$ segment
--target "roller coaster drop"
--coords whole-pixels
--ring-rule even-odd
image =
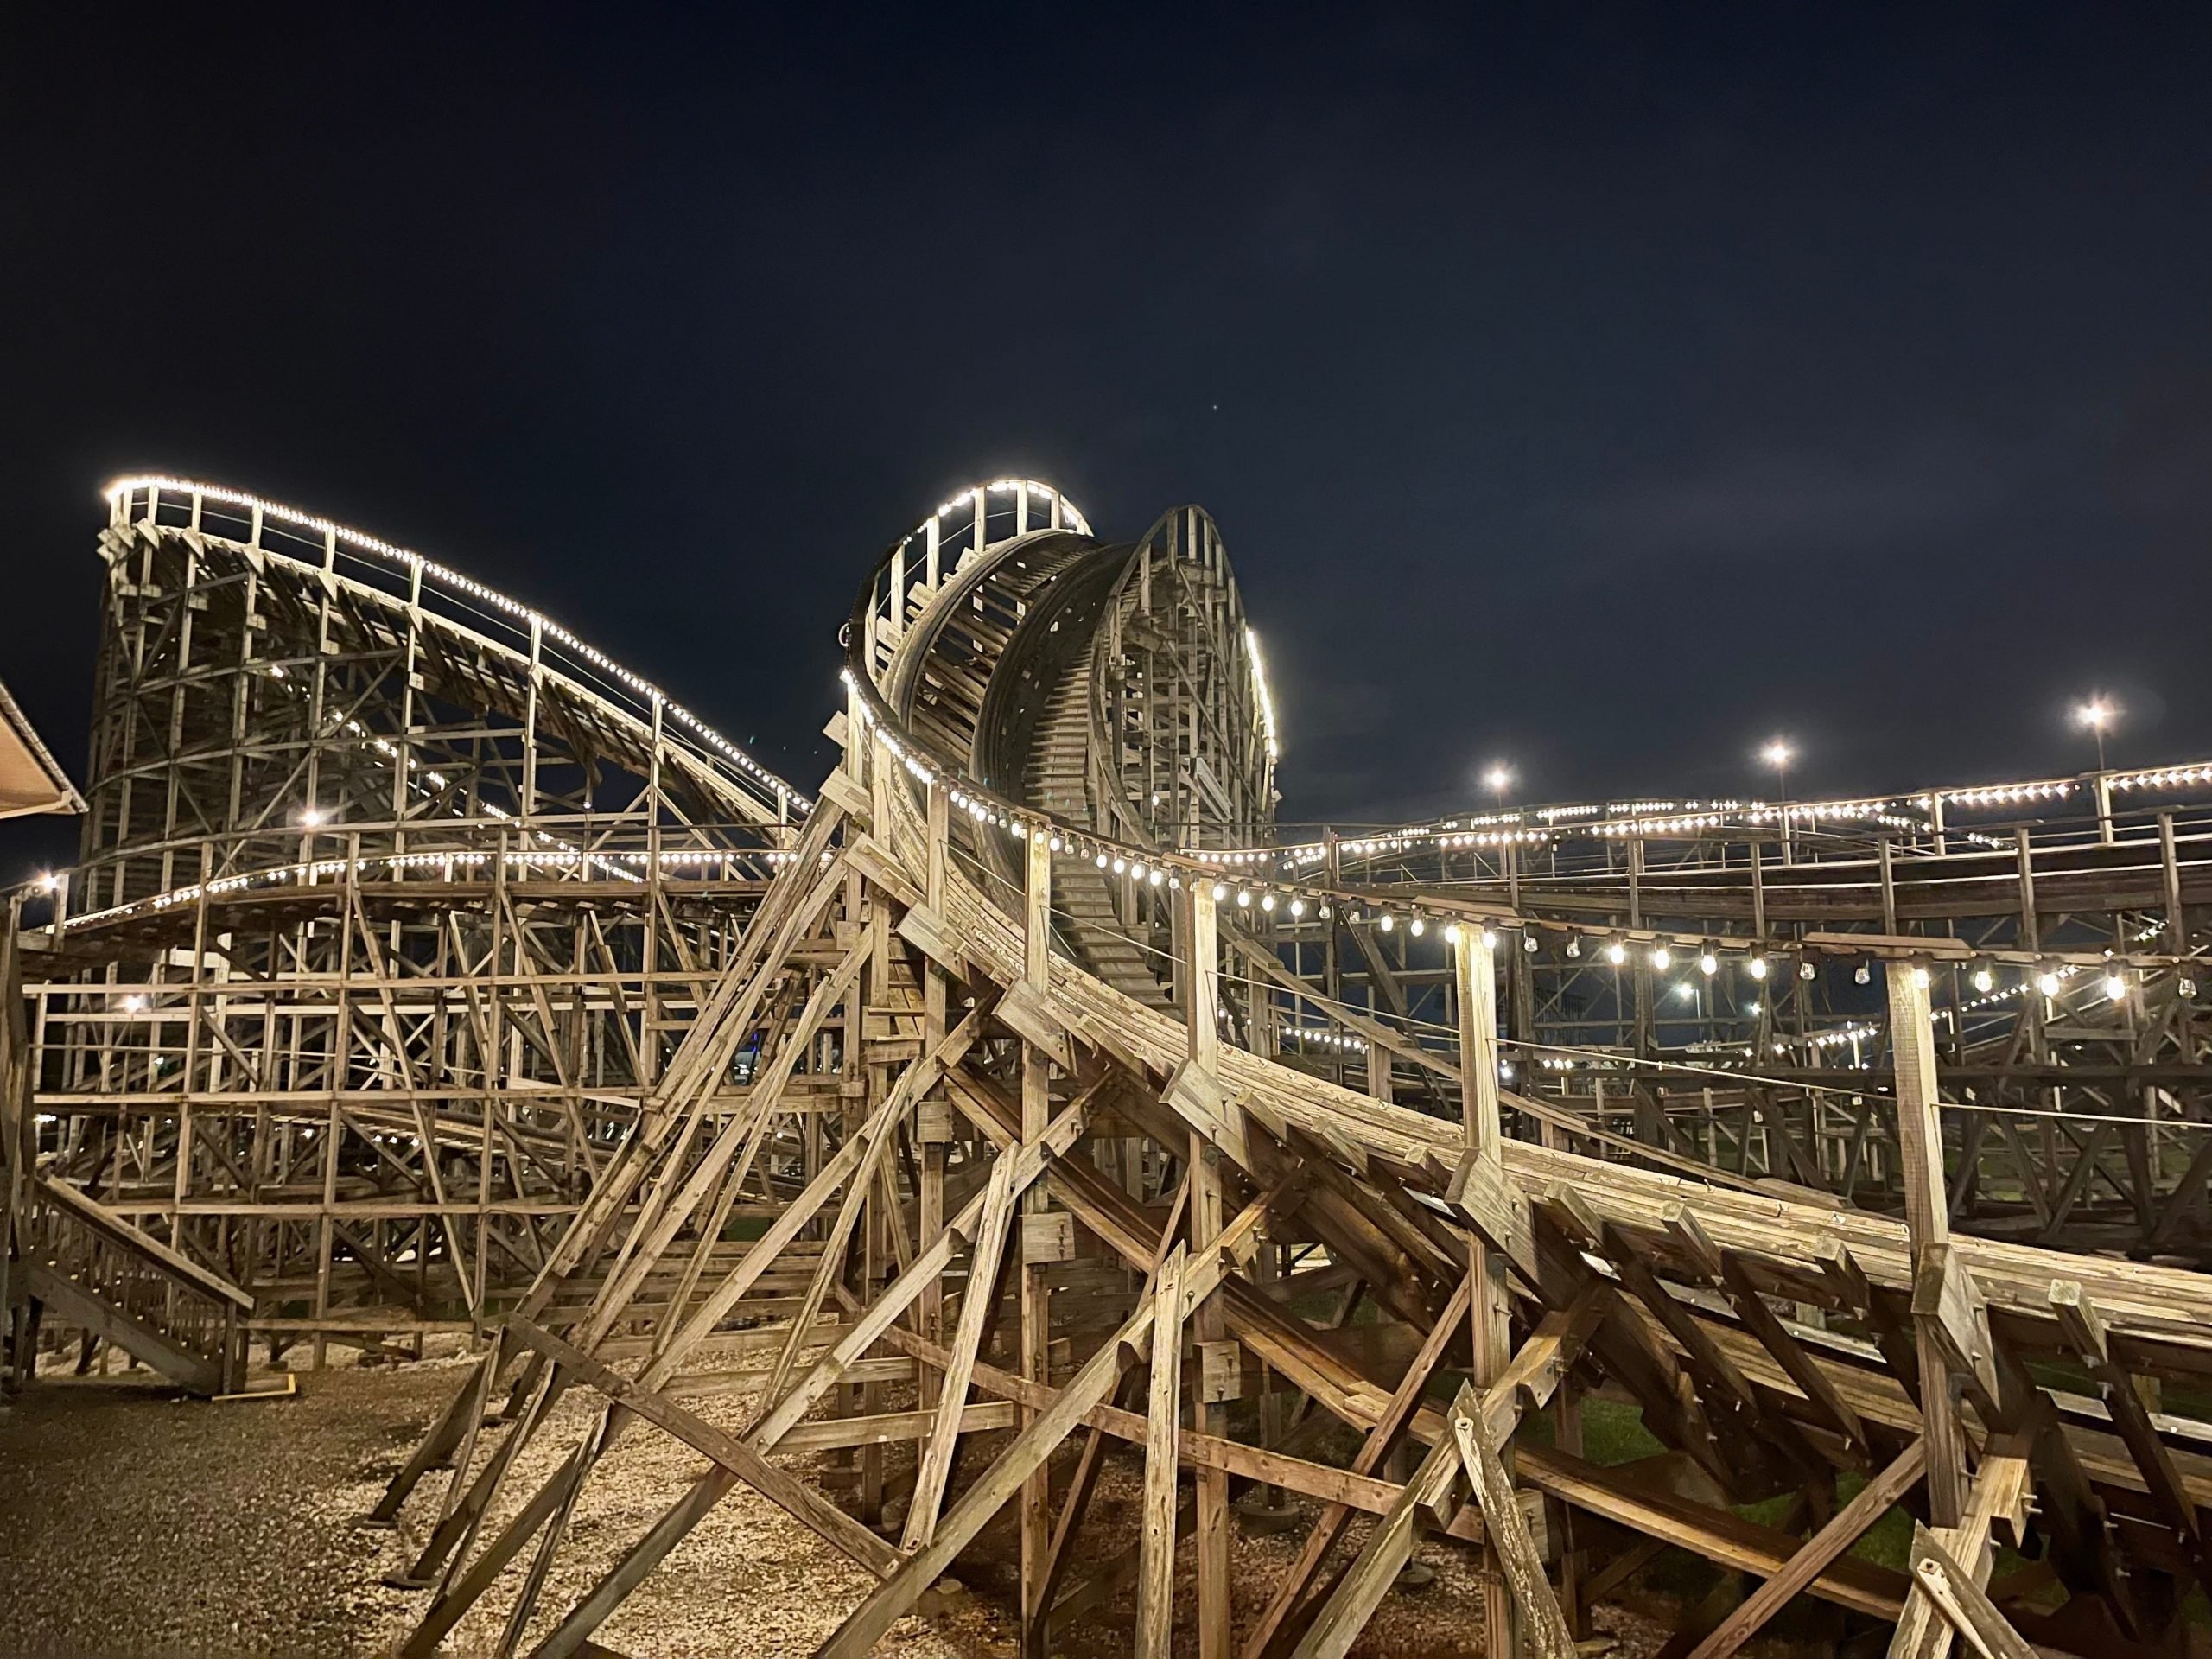
[[[576,1655],[706,1512],[741,1482],[785,1508],[874,1575],[824,1653],[865,1653],[1004,1510],[1016,1516],[1023,1643],[1039,1654],[1076,1618],[1129,1621],[1141,1653],[1169,1650],[1179,1537],[1196,1559],[1185,1624],[1205,1659],[1344,1653],[1430,1530],[1477,1551],[1487,1650],[1568,1655],[1592,1597],[1664,1539],[1767,1582],[1680,1651],[1731,1653],[1800,1593],[1894,1627],[1893,1654],[2176,1647],[2190,1587],[2209,1585],[2208,1426],[2178,1409],[2207,1374],[2207,1077],[2193,978],[2211,878],[2201,766],[1845,802],[1602,803],[1301,837],[1276,826],[1273,701],[1218,532],[1195,507],[1114,544],[1046,486],[1004,480],[957,495],[879,562],[846,627],[845,760],[812,801],[551,620],[399,548],[212,486],[144,479],[116,486],[85,854],[68,877],[11,902],[3,1103],[15,1365],[67,1325],[214,1389],[236,1383],[247,1342],[372,1344],[480,1332],[483,1355],[376,1512],[420,1529],[418,1656],[499,1605],[497,1651]],[[687,1443],[708,1467],[570,1605],[544,1594],[592,1469],[639,1427]],[[1727,1504],[1796,1493],[1802,1525],[1763,1526],[1580,1458],[1581,1402],[1619,1398]],[[1231,1592],[1231,1496],[1244,1487],[1320,1505],[1293,1567],[1264,1599]],[[1141,1536],[1118,1560],[1078,1549],[1103,1461],[1141,1448]],[[757,1376],[759,1412],[739,1437],[688,1410],[676,1385],[706,1363]],[[605,1408],[526,1496],[515,1465],[570,1389]],[[1907,1575],[1847,1554],[1899,1501],[1926,1519]],[[1988,1588],[1999,1541],[2034,1558],[2035,1605]],[[1332,1423],[1360,1436],[1349,1467],[1315,1455]],[[773,1460],[799,1452],[837,1463],[817,1482]]]

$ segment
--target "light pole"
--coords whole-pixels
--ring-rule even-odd
[[[1515,774],[1511,768],[1503,762],[1490,765],[1484,774],[1484,783],[1491,790],[1500,810],[1504,806],[1506,792],[1515,780]]]
[[[2094,734],[2097,753],[2097,767],[2100,772],[2105,770],[2105,741],[2107,729],[2116,721],[2119,711],[2113,704],[2101,696],[2094,696],[2074,709],[2075,724],[2089,728]]]
[[[1759,758],[1776,771],[1777,777],[1778,809],[1781,819],[1783,861],[1786,864],[1790,859],[1791,830],[1787,802],[1787,772],[1794,755],[1792,746],[1784,739],[1777,736],[1768,742],[1759,752]]]

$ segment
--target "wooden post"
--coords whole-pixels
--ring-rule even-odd
[[[1494,952],[1478,927],[1461,925],[1453,951],[1460,1057],[1464,1150],[1475,1157],[1488,1192],[1505,1191],[1500,1103]],[[1510,1361],[1510,1299],[1504,1257],[1477,1234],[1470,1234],[1470,1313],[1474,1383],[1482,1389],[1496,1381]],[[1485,1652],[1493,1659],[1519,1653],[1520,1628],[1494,1552],[1484,1547],[1483,1590]]]
[[[1224,1469],[1201,1466],[1195,1473],[1197,1497],[1193,1542],[1197,1567],[1200,1659],[1230,1659],[1231,1615],[1228,1554],[1228,1474]],[[1211,886],[1194,881],[1188,891],[1189,1001],[1186,1008],[1189,1058],[1217,1090],[1219,1059],[1219,962],[1217,903]],[[1190,1238],[1193,1251],[1207,1249],[1219,1234],[1224,1219],[1219,1148],[1211,1140],[1193,1131],[1189,1141]],[[1219,1296],[1210,1296],[1194,1311],[1194,1337],[1202,1345],[1223,1342],[1228,1334]],[[1227,1428],[1227,1403],[1212,1401],[1195,1407],[1196,1427],[1206,1433],[1221,1437]]]
[[[1024,1647],[1033,1651],[1042,1640],[1047,1609],[1037,1605],[1049,1567],[1052,1514],[1049,1466],[1042,1461],[1023,1483],[1018,1512]],[[1027,836],[1024,919],[1025,983],[1041,1001],[1049,995],[1052,859],[1047,836],[1040,831]],[[1028,1260],[1027,1228],[1020,1278],[1020,1372],[1025,1378],[1049,1385],[1050,1294],[1046,1262]],[[1024,1042],[1021,1074],[1021,1131],[1024,1142],[1033,1143],[1044,1134],[1050,1115],[1050,1063],[1046,1051]],[[1051,1207],[1044,1182],[1024,1195],[1024,1212],[1042,1215]],[[1035,1409],[1024,1407],[1018,1418],[1025,1428],[1035,1420]],[[978,522],[984,509],[979,492]]]
[[[950,1128],[950,1110],[941,1083],[925,1092],[916,1105],[917,1150],[919,1161],[918,1235],[923,1241],[934,1240],[944,1226],[944,1179]],[[927,790],[924,899],[934,914],[943,914],[949,844],[950,793],[943,783],[932,783]],[[946,975],[934,961],[924,960],[922,1036],[924,1052],[932,1052],[945,1037],[949,997]],[[918,1329],[926,1340],[942,1345],[944,1339],[944,1289],[941,1277],[934,1275],[921,1293],[918,1307]],[[921,1366],[919,1402],[925,1409],[937,1402],[938,1373]],[[931,519],[930,563],[934,580],[937,520]]]
[[[1949,1236],[1936,1053],[1928,986],[1921,970],[1894,961],[1887,966],[1887,989],[1908,1244],[1916,1268],[1930,1253],[1947,1258]],[[1956,1526],[1963,1512],[1967,1487],[1966,1448],[1959,1412],[1959,1386],[1940,1344],[1924,1323],[1916,1321],[1923,1412],[1927,1445],[1927,1482],[1931,1515],[1938,1527]]]
[[[1166,1262],[1159,1274],[1152,1338],[1147,1436],[1141,1514],[1135,1649],[1138,1659],[1169,1659],[1172,1637],[1177,1480],[1184,1330],[1178,1313],[1186,1251],[1179,1245]]]

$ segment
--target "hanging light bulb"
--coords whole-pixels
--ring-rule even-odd
[[[1854,984],[1864,986],[1870,983],[1872,976],[1870,964],[1862,961],[1856,968],[1853,974]]]
[[[1395,926],[1395,919],[1393,916],[1385,912],[1380,918],[1379,925],[1382,931],[1387,933],[1393,931]]]
[[[1240,889],[1236,893],[1236,902],[1239,908],[1248,908],[1251,902],[1251,894],[1249,890]]]
[[[1304,900],[1294,898],[1288,906],[1289,912],[1294,918],[1301,917],[1305,910]]]
[[[1425,922],[1422,918],[1416,916],[1410,919],[1408,925],[1409,933],[1416,938],[1421,936],[1425,931]]]
[[[1571,958],[1579,958],[1581,955],[1581,942],[1579,935],[1570,935],[1566,946],[1566,955]]]
[[[2041,995],[2047,998],[2056,997],[2059,993],[2062,984],[2060,975],[2046,968],[2037,977],[2036,983]]]
[[[1275,906],[1275,897],[1271,893],[1262,894],[1261,900],[1261,908],[1264,911],[1272,912]]]
[[[1811,961],[1801,961],[1799,967],[1799,976],[1802,980],[1809,982],[1816,977],[1816,969]]]
[[[1764,980],[1767,976],[1770,968],[1764,957],[1755,955],[1750,957],[1747,963],[1747,969],[1753,980]]]
[[[1977,993],[1986,995],[1993,989],[1995,982],[1994,976],[1988,965],[1981,965],[1975,969],[1971,979],[1971,983]]]
[[[2109,1001],[2118,1002],[2126,999],[2128,988],[2126,977],[2118,969],[2114,968],[2107,972],[2103,980],[2104,993]]]
[[[1122,858],[1117,857],[1113,860],[1112,869],[1117,874],[1124,872],[1126,868],[1126,862]]]
[[[1609,962],[1617,966],[1623,964],[1626,961],[1627,949],[1624,944],[1618,939],[1610,943],[1606,948],[1605,954]]]
[[[1059,853],[1065,849],[1062,838],[1057,835],[1051,836],[1048,843],[1050,850],[1054,853]]]
[[[1911,969],[1913,982],[1916,988],[1924,989],[1928,988],[1932,979],[1928,968],[1916,966]]]
[[[1498,936],[1494,930],[1485,927],[1481,933],[1481,944],[1485,950],[1496,950],[1498,942]]]
[[[1525,953],[1533,955],[1538,951],[1538,941],[1534,932],[1524,931],[1522,936],[1522,948]]]
[[[1672,960],[1671,950],[1666,945],[1662,944],[1656,946],[1651,952],[1650,962],[1655,969],[1664,973],[1670,967]]]
[[[1698,965],[1701,974],[1707,977],[1713,977],[1717,972],[1719,963],[1717,956],[1708,949],[1701,953],[1698,960]]]
[[[1228,890],[1225,884],[1217,883],[1212,887],[1212,898],[1217,903],[1227,897]]]

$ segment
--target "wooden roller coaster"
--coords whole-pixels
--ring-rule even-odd
[[[596,1655],[606,1621],[740,1484],[786,1510],[869,1575],[823,1653],[863,1655],[1007,1513],[1024,1650],[1044,1654],[1077,1622],[1217,1659],[1346,1653],[1426,1537],[1459,1541],[1478,1566],[1467,1645],[1567,1659],[1597,1599],[1669,1544],[1762,1582],[1687,1617],[1669,1653],[1719,1659],[1806,1596],[1894,1654],[2180,1651],[2212,1569],[2203,1185],[2212,1166],[2193,969],[2208,880],[2202,766],[1841,802],[1604,802],[1302,836],[1276,823],[1274,709],[1218,531],[1195,507],[1115,544],[1045,486],[1007,479],[958,495],[878,563],[847,623],[843,760],[811,802],[544,619],[404,551],[228,493],[162,480],[118,486],[87,847],[67,881],[12,904],[6,1135],[19,1370],[39,1344],[33,1309],[118,1343],[384,1343],[462,1329],[486,1345],[374,1514],[416,1528],[421,1656],[501,1587],[500,1654]],[[579,1596],[547,1593],[594,1469],[636,1433],[673,1436],[705,1465]],[[1304,1542],[1264,1594],[1231,1579],[1240,1496],[1303,1504]],[[1678,1479],[1584,1455],[1592,1402],[1631,1407]],[[1141,1466],[1141,1525],[1126,1553],[1085,1548],[1103,1471]],[[735,1366],[758,1385],[742,1433],[685,1404],[696,1372]],[[92,1230],[143,1282],[124,1319],[68,1241]],[[1900,1504],[1918,1522],[1907,1572],[1853,1554],[1866,1529]],[[162,1271],[228,1311],[182,1320]]]

